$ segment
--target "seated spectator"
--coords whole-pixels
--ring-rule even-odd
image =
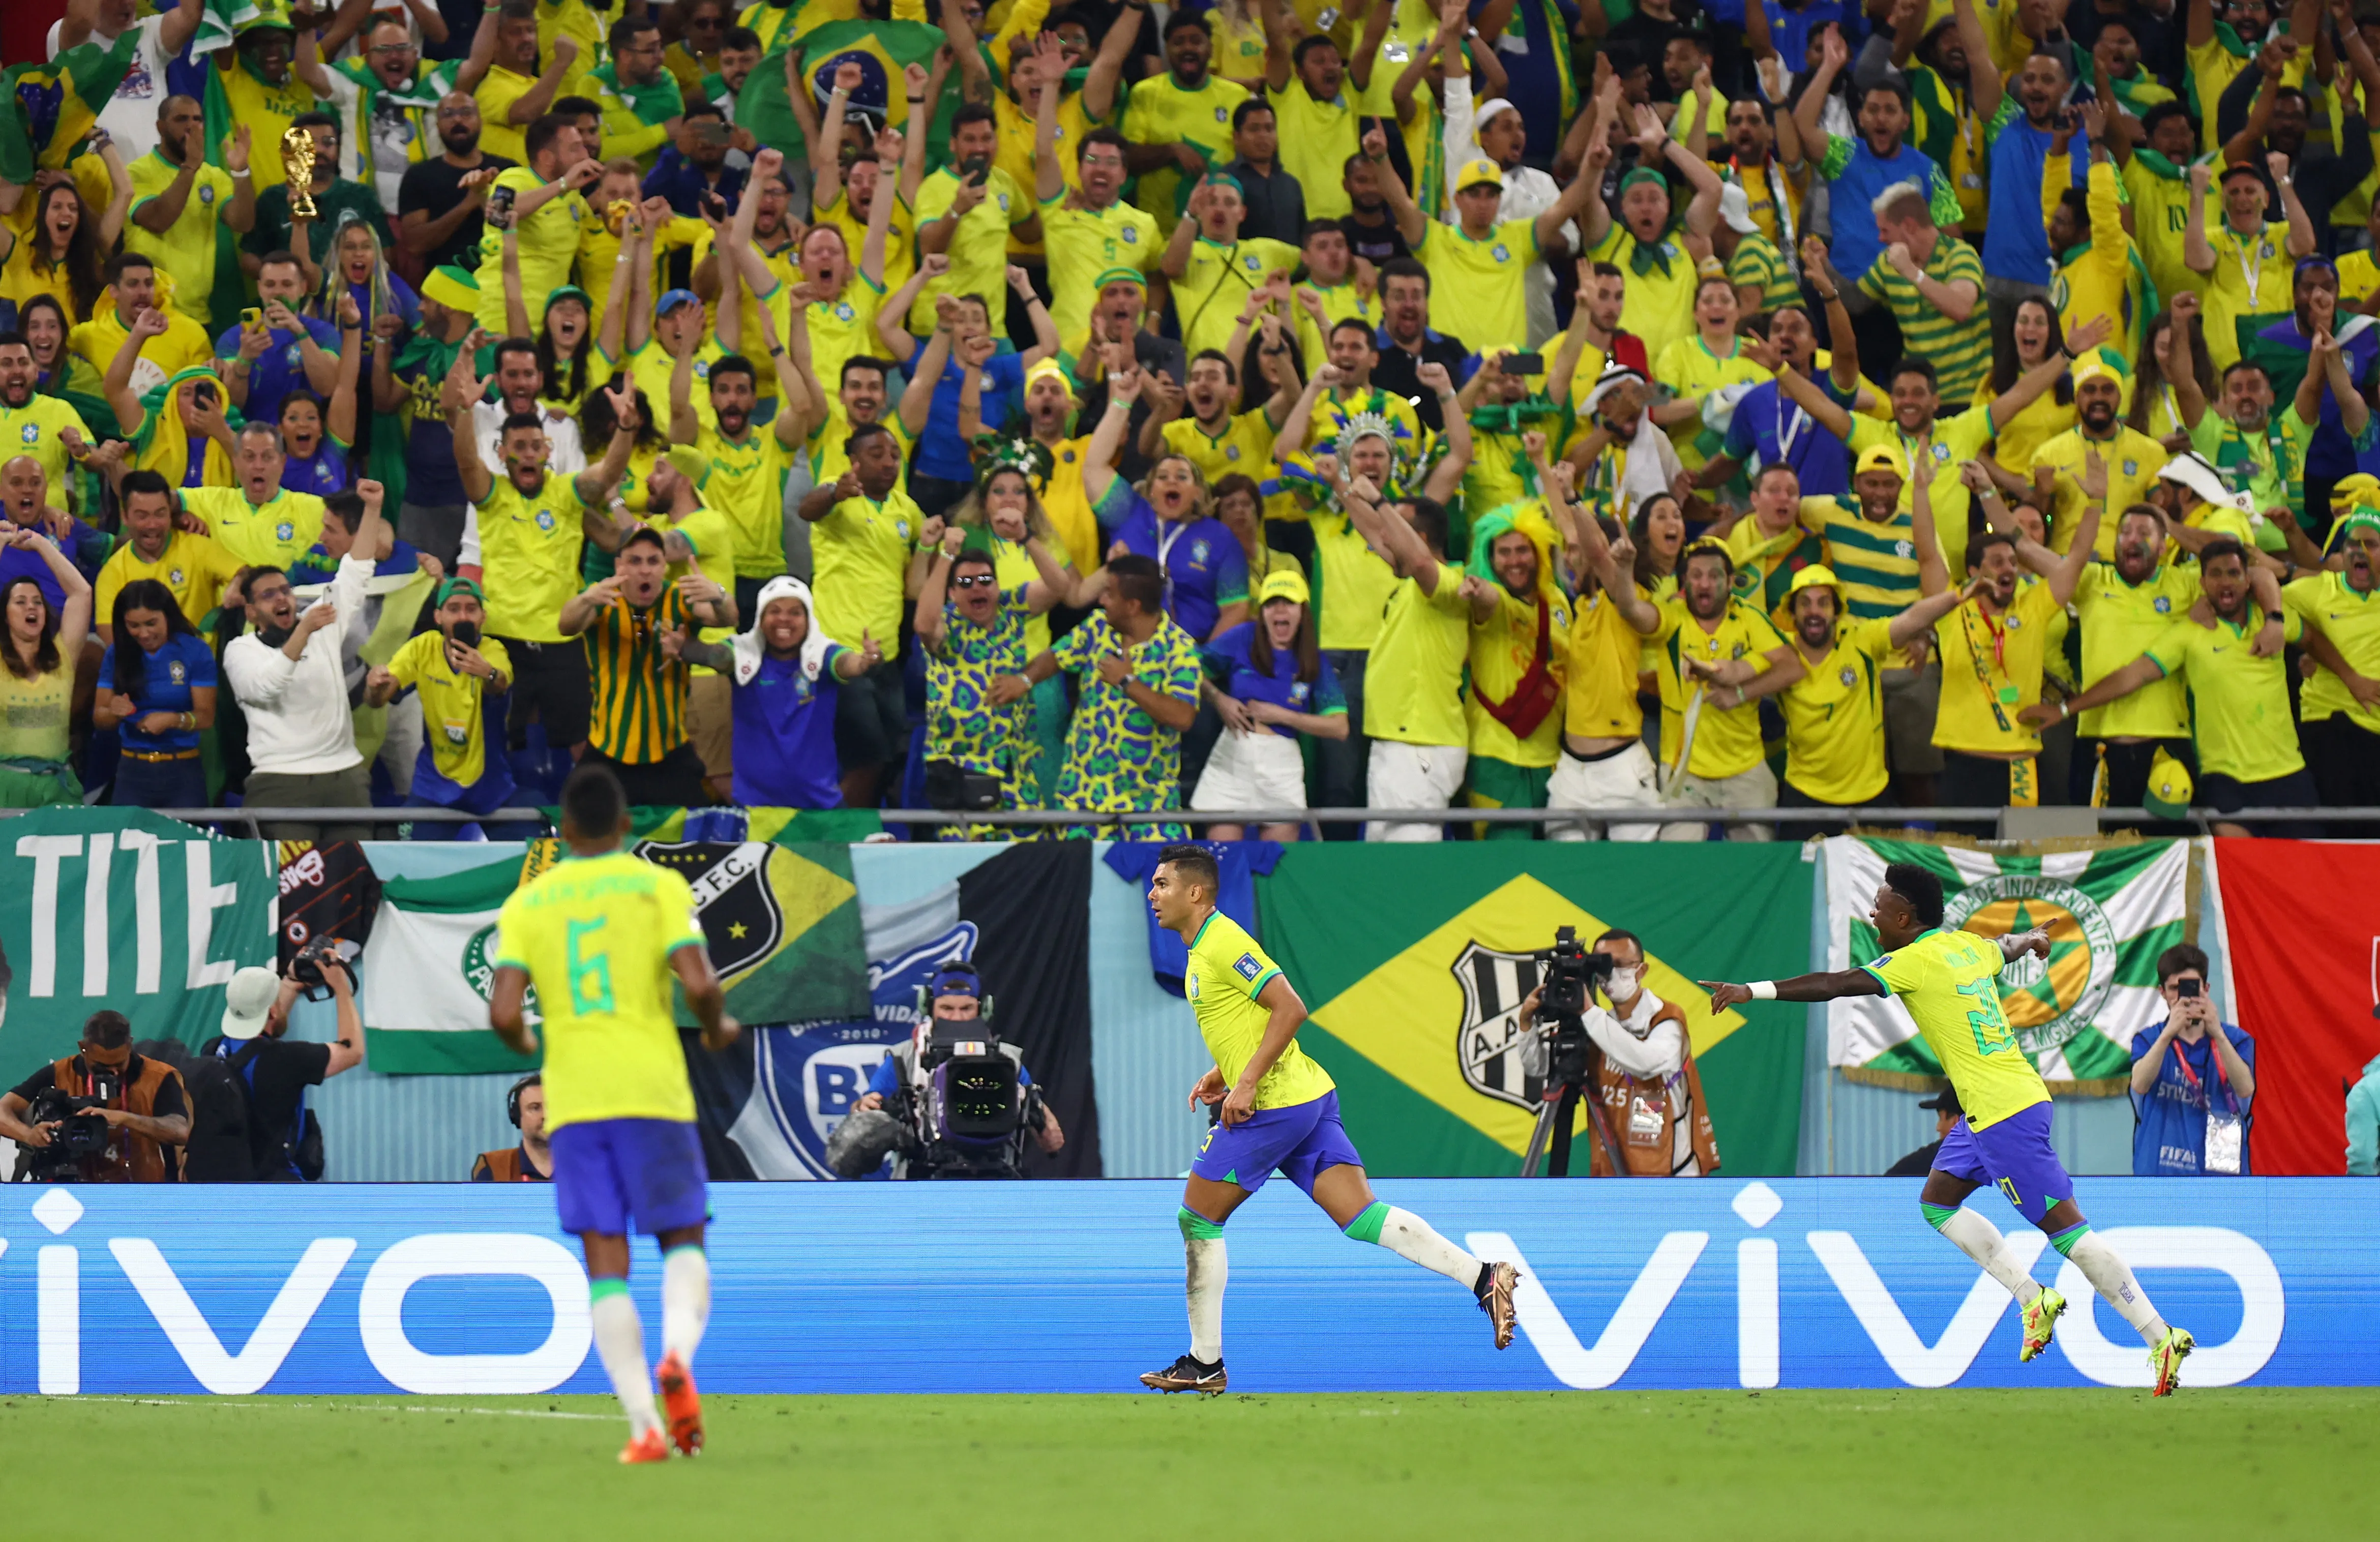
[[[1267,576],[1259,589],[1257,619],[1222,630],[1202,650],[1205,697],[1222,717],[1225,732],[1214,745],[1188,806],[1201,812],[1306,808],[1305,774],[1298,736],[1342,742],[1348,735],[1347,709],[1335,673],[1317,645],[1308,584],[1293,566]],[[1266,821],[1255,831],[1260,840],[1287,842],[1301,839],[1303,825],[1293,821]],[[1250,832],[1247,824],[1226,821],[1206,827],[1205,839],[1242,840]]]
[[[504,806],[516,786],[506,756],[490,752],[490,723],[501,728],[512,679],[512,661],[501,642],[480,634],[485,613],[480,586],[468,578],[449,578],[439,588],[433,614],[437,629],[411,637],[384,665],[370,668],[364,691],[370,705],[386,705],[407,689],[419,693],[424,735],[406,799],[406,807],[457,808],[483,815]],[[468,838],[469,826],[420,820],[413,825],[412,839],[435,841]]]
[[[2207,979],[2209,962],[2204,951],[2183,943],[2166,950],[2158,961],[2159,988],[2170,1009],[2163,1026],[2139,1030],[2132,1038],[2130,1088],[2135,1118],[2132,1167],[2136,1176],[2251,1175],[2249,1138],[2255,1089],[2255,1045],[2252,1035],[2218,1019]]]
[[[164,1061],[132,1053],[130,1023],[122,1014],[103,1010],[88,1018],[75,1052],[40,1068],[0,1099],[0,1134],[19,1146],[18,1179],[38,1171],[47,1181],[93,1183],[174,1183],[180,1178],[182,1152],[189,1135],[188,1099],[179,1073]],[[34,1155],[58,1136],[63,1120],[26,1121],[35,1101],[52,1091],[78,1098],[96,1096],[112,1088],[105,1103],[85,1115],[102,1120],[111,1130],[105,1150],[43,1172]]]
[[[796,577],[778,577],[761,587],[748,628],[731,643],[679,641],[674,655],[686,664],[712,668],[733,681],[734,803],[747,807],[832,808],[843,805],[834,737],[842,683],[861,677],[881,662],[880,648],[871,637],[861,649],[848,648],[828,637],[814,620],[811,590]],[[669,652],[674,634],[665,634],[662,645]]]
[[[1062,670],[1079,676],[1080,691],[1051,807],[1102,814],[1178,807],[1180,740],[1196,717],[1200,674],[1195,641],[1164,613],[1164,575],[1154,559],[1131,554],[1111,558],[1099,611],[1027,664],[1026,678],[1036,683]],[[1185,839],[1182,826],[1141,823],[1117,827],[1065,826],[1068,838],[1087,838],[1107,828],[1124,840]],[[1119,398],[1111,402],[1110,418],[1126,415],[1139,382],[1129,374],[1118,382]]]
[[[64,595],[63,606],[53,606],[40,583],[29,575],[14,577],[0,588],[0,614],[6,628],[0,638],[0,807],[26,808],[83,802],[82,787],[70,764],[71,704],[78,666],[91,625],[92,588],[46,535],[35,529],[10,528],[4,539],[9,548],[37,554]]]
[[[122,724],[122,743],[111,801],[118,807],[193,808],[211,807],[199,736],[213,726],[218,686],[216,659],[168,588],[154,578],[139,578],[121,585],[115,597],[112,628],[115,639],[102,657],[92,722],[102,731]]]
[[[516,1147],[483,1152],[476,1159],[470,1177],[472,1182],[551,1182],[553,1158],[545,1131],[545,1101],[540,1071],[524,1077],[510,1089],[506,1099],[508,1121],[521,1132]]]

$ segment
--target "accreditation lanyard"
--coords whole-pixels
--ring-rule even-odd
[[[2240,267],[2247,294],[2247,313],[2253,314],[2258,310],[2261,263],[2249,254],[2250,238],[2241,237],[2236,232],[2226,232],[2233,237],[2235,244],[2235,259]],[[2254,239],[2261,244],[2263,234],[2261,227]]]
[[[1170,568],[1170,552],[1188,528],[1186,522],[1170,522],[1160,517],[1156,517],[1153,537],[1156,549],[1155,557],[1165,584],[1167,607],[1171,609],[1174,582]]]
[[[1792,448],[1798,436],[1810,421],[1806,411],[1796,402],[1789,418],[1785,410],[1786,392],[1771,383],[1777,394],[1773,403],[1776,423],[1775,436],[1779,446],[1779,462],[1791,463]]]
[[[2176,1041],[2170,1047],[2178,1066],[2192,1090],[2196,1103],[2211,1111],[2211,1099],[2204,1088],[2200,1078],[2191,1066],[2180,1042]],[[2219,1048],[2214,1044],[2214,1035],[2221,1031],[2219,1026],[2206,1035],[2210,1055],[2218,1083],[2228,1095],[2228,1075],[2221,1060]]]

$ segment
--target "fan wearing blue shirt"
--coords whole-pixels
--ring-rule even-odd
[[[225,331],[215,342],[218,370],[225,382],[229,399],[250,421],[276,422],[283,399],[292,389],[304,386],[327,395],[336,382],[340,334],[329,321],[298,313],[308,289],[297,255],[278,249],[264,256],[257,278],[261,310],[243,314],[242,323]]]
[[[767,581],[759,594],[750,627],[728,644],[679,639],[679,634],[663,634],[663,647],[683,663],[716,670],[733,682],[733,799],[745,807],[833,808],[844,806],[834,734],[840,683],[860,676],[881,662],[880,645],[870,637],[864,650],[844,647],[816,629],[812,591],[799,579],[783,576]]]
[[[893,302],[906,298],[907,285],[884,305],[878,317],[878,334],[911,378],[899,407],[903,425],[916,441],[909,479],[909,493],[928,516],[943,515],[973,488],[972,436],[961,433],[961,397],[970,371],[980,375],[979,431],[995,431],[1021,411],[1025,374],[1034,364],[1060,351],[1054,322],[1034,292],[1024,268],[1010,266],[1007,283],[1026,305],[1036,334],[1036,345],[1021,353],[1001,350],[1008,345],[993,333],[989,307],[993,296],[942,296],[936,300],[937,331],[922,342],[902,332],[903,310]]]
[[[93,708],[93,725],[102,730],[121,725],[121,746],[112,800],[116,807],[187,808],[211,806],[199,738],[213,722],[218,686],[216,657],[188,621],[171,590],[155,578],[139,578],[127,583],[118,593],[112,619],[114,642],[103,654]]]
[[[1225,629],[1201,649],[1208,699],[1223,718],[1226,729],[1205,765],[1189,806],[1196,810],[1306,807],[1304,762],[1297,738],[1302,732],[1320,739],[1343,739],[1348,732],[1346,703],[1332,665],[1317,647],[1306,579],[1293,567],[1271,573],[1262,582],[1257,620]],[[1262,825],[1259,839],[1284,842],[1299,840],[1302,827],[1293,821]],[[1236,841],[1247,833],[1245,824],[1216,824],[1206,832],[1211,841]]]
[[[1153,558],[1164,578],[1166,613],[1196,641],[1205,643],[1249,618],[1246,555],[1235,534],[1211,513],[1212,494],[1200,469],[1185,456],[1171,453],[1154,462],[1147,478],[1136,487],[1117,475],[1111,459],[1087,458],[1083,472],[1083,490],[1102,531],[1111,535],[1110,558],[1124,552]],[[1128,395],[1122,382],[1111,386],[1107,412],[1129,414],[1137,393],[1138,372],[1133,372]]]
[[[281,483],[282,489],[324,498],[351,487],[354,477],[347,458],[354,431],[354,391],[349,387],[334,394],[327,411],[322,398],[301,386],[283,397],[279,420],[285,453]],[[342,361],[343,378],[349,366]]]
[[[2237,1026],[2220,1022],[2207,987],[2207,956],[2194,946],[2176,945],[2158,958],[2159,987],[2170,1009],[2166,1023],[2134,1035],[2130,1089],[2136,1120],[2133,1147],[2134,1173],[2140,1176],[2249,1175],[2248,1135],[2255,1089],[2253,1038]]]

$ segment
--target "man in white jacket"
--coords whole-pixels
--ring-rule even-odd
[[[1562,188],[1548,172],[1522,164],[1527,139],[1522,114],[1511,102],[1499,96],[1474,107],[1469,79],[1458,72],[1450,72],[1443,88],[1444,138],[1448,168],[1460,167],[1484,156],[1502,168],[1502,194],[1496,217],[1499,224],[1515,220],[1533,221],[1560,200]],[[1529,348],[1539,348],[1557,331],[1552,265],[1539,262],[1525,275],[1526,333]],[[1572,253],[1584,249],[1575,221],[1565,225],[1561,234]],[[1451,176],[1444,217],[1458,224]]]
[[[247,718],[250,770],[244,802],[253,807],[363,807],[370,804],[368,765],[356,747],[343,657],[345,633],[362,623],[382,523],[382,486],[365,480],[357,485],[365,508],[349,554],[342,559],[328,591],[300,613],[286,574],[271,565],[249,568],[236,580],[253,630],[234,639],[225,650],[222,670]],[[268,821],[261,829],[266,839],[326,841],[370,838],[371,827],[364,822],[304,823]]]

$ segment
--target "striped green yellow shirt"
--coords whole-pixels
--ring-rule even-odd
[[[1759,285],[1764,296],[1756,310],[1765,313],[1798,297],[1798,291],[1790,268],[1779,248],[1766,236],[1757,231],[1740,236],[1735,251],[1727,261],[1726,275],[1736,286]]]
[[[1823,540],[1826,562],[1840,584],[1845,607],[1853,621],[1895,617],[1921,598],[1912,514],[1906,506],[1897,507],[1890,519],[1880,523],[1866,519],[1855,496],[1806,496],[1800,501],[1800,525]],[[1886,658],[1885,668],[1905,667],[1906,656],[1896,654]]]
[[[1954,321],[1921,295],[1914,283],[1900,275],[1883,254],[1859,281],[1862,291],[1888,305],[1901,329],[1905,354],[1930,359],[1937,370],[1938,390],[1945,401],[1967,401],[1988,372],[1992,360],[1988,313],[1981,297],[1985,275],[1974,247],[1946,233],[1937,238],[1934,252],[1924,267],[1925,275],[1942,285],[1964,280],[1975,285],[1977,299],[1966,321]]]
[[[586,632],[594,708],[589,743],[597,752],[623,764],[646,765],[658,762],[689,738],[686,726],[687,671],[662,650],[661,637],[666,631],[695,628],[696,622],[675,586],[666,588],[654,604],[639,611],[624,595],[597,615]]]

